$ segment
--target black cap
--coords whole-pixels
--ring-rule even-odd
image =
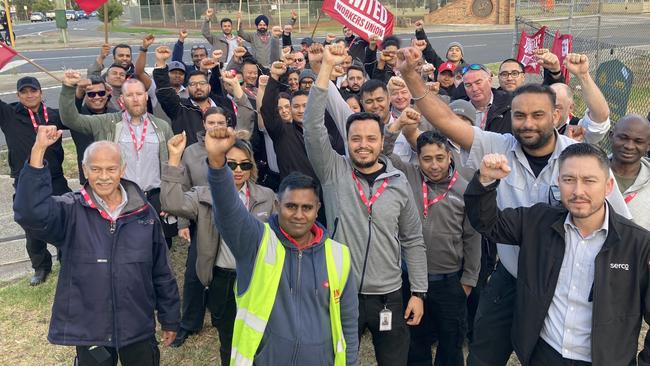
[[[41,90],[41,86],[39,82],[36,78],[29,76],[28,76],[20,78],[17,82],[17,91],[21,91],[22,89],[26,87],[30,87],[37,90]]]
[[[312,38],[310,37],[306,37],[302,39],[301,44],[307,44],[305,45],[310,46],[314,43]]]

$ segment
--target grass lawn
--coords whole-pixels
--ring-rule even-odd
[[[76,153],[76,148],[71,138],[67,138],[63,140],[64,156],[63,168],[64,174],[68,179],[78,179],[78,169]],[[0,152],[0,174],[5,175],[10,175],[10,169],[8,163],[8,154],[6,150]]]

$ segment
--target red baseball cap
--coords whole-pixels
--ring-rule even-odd
[[[456,66],[454,63],[450,62],[445,62],[441,64],[438,70],[439,73],[441,73],[444,71],[451,71],[453,74],[454,70],[455,72]]]

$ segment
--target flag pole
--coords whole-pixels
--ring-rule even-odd
[[[319,9],[317,18],[312,32],[311,35],[312,40],[313,40],[315,33],[319,24],[319,23],[321,16],[321,12]]]
[[[237,33],[239,36],[239,32],[241,20],[241,16],[238,17],[237,28]],[[240,14],[242,10],[242,4],[243,0],[240,0],[239,3],[238,14]]]
[[[43,72],[44,72],[51,77],[56,80],[60,82],[63,80],[53,74],[49,71],[40,65],[31,60],[20,53],[14,50],[16,53],[16,55]]]
[[[109,41],[107,40],[109,39],[108,32],[108,24],[109,20],[108,13],[108,1],[103,5],[104,9],[104,38],[105,44],[108,44]]]
[[[10,41],[12,46],[15,47],[15,42],[13,28],[13,24],[11,18],[11,9],[8,4],[8,0],[4,0],[5,14],[7,21],[9,36]]]

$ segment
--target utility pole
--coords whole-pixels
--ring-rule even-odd
[[[67,47],[69,40],[67,28],[66,9],[66,0],[55,0],[56,25],[60,30],[60,39],[64,44]]]

